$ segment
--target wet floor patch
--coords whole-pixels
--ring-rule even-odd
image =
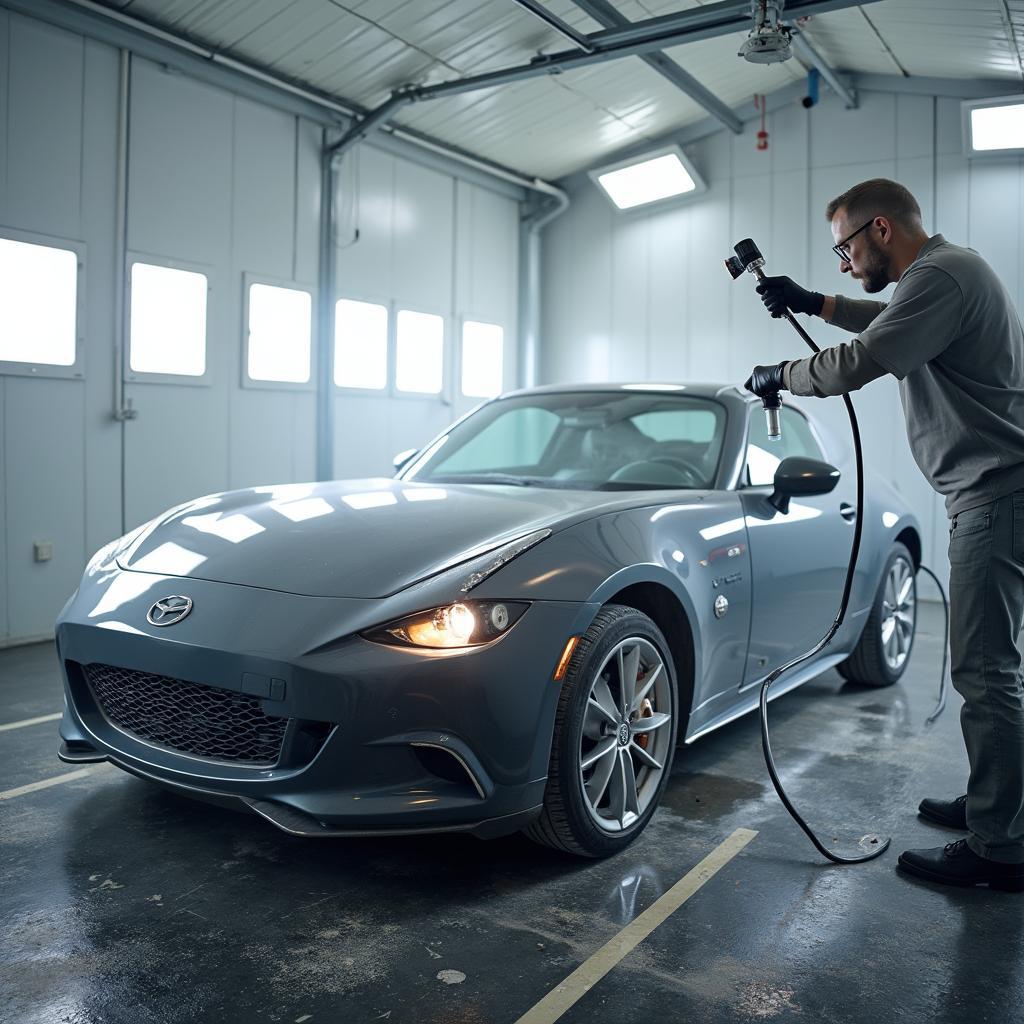
[[[715,817],[731,814],[742,802],[761,798],[767,789],[764,782],[700,772],[674,772],[662,798],[661,805],[671,808],[680,814],[698,818]]]

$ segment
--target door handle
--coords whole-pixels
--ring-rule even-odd
[[[856,507],[845,502],[840,505],[840,515],[848,522],[852,522],[855,520],[857,513]]]

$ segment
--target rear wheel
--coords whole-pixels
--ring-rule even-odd
[[[669,775],[677,732],[677,690],[674,670],[665,639],[651,618],[632,608],[610,604],[601,610],[576,647],[564,680],[557,708],[549,772],[542,815],[524,831],[532,840],[583,856],[602,857],[616,852],[635,840],[654,813]]]
[[[912,649],[916,625],[916,576],[913,560],[907,548],[901,543],[896,543],[889,556],[867,621],[857,646],[848,659],[836,668],[848,680],[866,685],[880,687],[894,684],[903,675]]]

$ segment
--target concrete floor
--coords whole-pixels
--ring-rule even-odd
[[[792,799],[826,840],[855,841],[869,831],[893,836],[892,850],[871,864],[840,868],[824,863],[783,810],[763,769],[757,720],[751,715],[680,751],[663,804],[641,839],[617,858],[595,863],[565,858],[518,837],[485,843],[469,838],[369,841],[298,840],[260,820],[176,797],[108,766],[83,779],[0,801],[0,1019],[20,1022],[132,1022],[458,1022],[513,1023],[737,828],[757,829],[757,837],[560,1018],[560,1024],[622,1024],[656,1016],[661,1022],[798,1021],[1006,1022],[1024,1019],[1024,899],[1011,894],[932,887],[896,873],[896,857],[903,848],[938,846],[959,836],[916,819],[919,798],[962,793],[967,772],[954,694],[934,730],[922,725],[935,700],[941,652],[941,608],[923,606],[913,661],[899,686],[879,691],[852,687],[831,671],[771,705],[773,748]],[[59,711],[62,697],[53,647],[45,644],[0,652],[0,723]],[[0,791],[71,771],[56,760],[56,722],[0,732]],[[436,977],[443,971],[459,971],[466,979],[449,985]]]

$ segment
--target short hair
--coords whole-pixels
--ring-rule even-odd
[[[893,222],[909,229],[919,228],[921,224],[921,211],[918,202],[906,187],[890,179],[874,178],[857,184],[829,202],[826,209],[826,219],[831,221],[839,209],[845,209],[848,220],[858,222],[883,215]]]

